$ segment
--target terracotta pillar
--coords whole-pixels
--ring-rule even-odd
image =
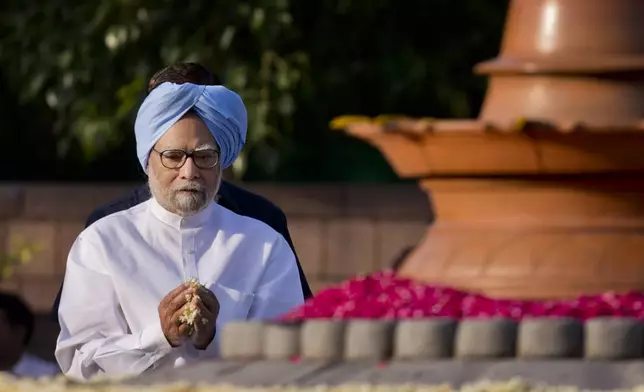
[[[531,298],[566,297],[609,290],[644,290],[644,178],[630,178],[619,179],[595,178],[586,180],[517,178],[509,179],[465,179],[421,180],[421,187],[429,192],[437,218],[416,250],[403,265],[401,273],[432,283],[461,287],[499,297],[516,297]]]
[[[437,218],[418,247],[403,264],[401,274],[437,284],[454,286],[501,297],[563,297],[608,290],[644,290],[644,71],[644,22],[644,0],[513,0],[510,7],[500,57],[476,66],[476,71],[489,76],[489,89],[478,120],[454,120],[390,119],[386,121],[338,121],[335,125],[379,148],[401,177],[421,179],[419,184],[428,194]]]

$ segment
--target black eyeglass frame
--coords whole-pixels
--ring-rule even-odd
[[[219,163],[220,153],[218,150],[212,149],[197,150],[193,151],[188,151],[180,149],[170,149],[159,151],[153,148],[152,151],[156,152],[160,157],[161,163],[165,168],[170,169],[180,169],[184,166],[188,159],[188,158],[192,158],[193,162],[198,168],[203,169],[210,169],[215,167]],[[203,167],[199,164],[195,158],[199,158],[199,154],[204,152],[213,153],[215,158],[214,164],[207,166]],[[168,159],[166,155],[165,154],[169,153],[179,153],[184,154],[180,164],[176,166],[168,166],[165,161],[164,157]]]

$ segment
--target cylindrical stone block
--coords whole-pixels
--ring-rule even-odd
[[[344,358],[348,360],[382,360],[390,357],[392,352],[393,340],[393,331],[395,326],[394,322],[387,320],[356,319],[349,322],[345,333],[345,347]]]
[[[399,359],[426,359],[447,358],[453,355],[454,340],[456,331],[457,324],[455,320],[448,318],[433,318],[431,319],[421,319],[401,320],[396,327],[394,334],[394,358]]]
[[[632,318],[610,318],[606,317],[587,320],[585,326],[585,357],[589,359],[626,359],[643,357],[643,337],[644,329],[642,323],[636,319]]]
[[[583,349],[583,327],[582,323],[575,319],[566,317],[558,318],[545,318],[527,318],[522,320],[519,326],[518,339],[517,346],[518,356],[522,358],[565,358],[581,356]]]
[[[300,354],[300,323],[281,323],[279,324],[268,324],[264,326],[263,351],[264,358],[269,359],[289,359]]]
[[[344,348],[345,322],[341,320],[327,320],[321,319],[317,320],[313,319],[305,322],[301,327],[300,342],[301,355],[304,359],[327,360],[339,360],[343,357]]]
[[[517,334],[517,323],[511,319],[499,318],[494,318],[490,319],[465,319],[460,322],[457,328],[455,344],[455,349],[456,357],[465,359],[469,358],[474,359],[511,357],[515,355]]]
[[[262,343],[263,337],[263,323],[254,321],[234,321],[227,324],[222,328],[220,342],[220,354],[223,359],[257,359],[262,357],[263,351],[263,347]]]

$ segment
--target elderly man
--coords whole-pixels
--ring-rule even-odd
[[[221,181],[222,169],[230,166],[239,153],[245,141],[247,120],[245,106],[238,95],[222,86],[164,83],[151,92],[140,107],[135,124],[138,159],[148,175],[152,199],[122,212],[115,213],[97,221],[81,233],[70,250],[59,310],[60,333],[55,354],[63,373],[74,378],[85,380],[97,374],[114,375],[139,374],[151,368],[174,367],[216,355],[218,350],[217,328],[231,320],[274,318],[303,303],[302,288],[294,255],[284,237],[262,222],[238,215],[214,202]],[[192,278],[201,284],[188,284]]]
[[[312,297],[312,293],[297,257],[290,235],[285,214],[275,205],[266,199],[223,180],[217,196],[219,204],[238,214],[261,220],[283,235],[291,247],[296,256],[304,298]],[[191,83],[203,85],[218,85],[222,84],[219,78],[198,63],[177,63],[163,68],[154,74],[149,82],[148,93],[164,82],[170,82],[179,84],[186,83]],[[150,199],[151,195],[148,185],[145,184],[97,209],[91,213],[86,222],[86,227],[106,216],[133,207]],[[52,307],[51,319],[58,324],[58,309],[62,287],[61,287]]]

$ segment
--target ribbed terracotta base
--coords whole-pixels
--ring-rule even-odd
[[[644,290],[644,176],[639,178],[621,179],[562,179],[556,180],[530,179],[479,179],[422,180],[421,185],[429,193],[437,218],[415,251],[405,262],[401,269],[400,274],[432,283],[453,286],[498,297],[517,298],[560,298],[611,290],[619,291]]]

